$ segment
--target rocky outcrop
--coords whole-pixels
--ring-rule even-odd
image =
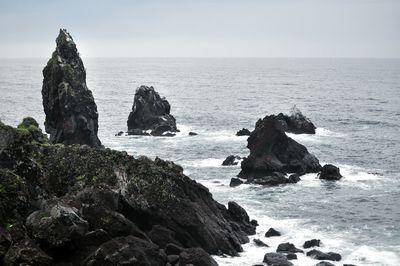
[[[242,182],[239,178],[231,178],[231,180],[229,186],[232,187],[236,187],[242,184],[243,184],[243,180]]]
[[[243,128],[237,132],[236,135],[237,136],[249,136],[251,134],[250,130],[246,129],[247,128]]]
[[[296,248],[294,244],[287,242],[286,243],[282,243],[278,245],[277,250],[277,252],[290,253],[305,253],[300,249]]]
[[[291,266],[294,264],[290,262],[285,255],[277,253],[266,253],[264,256],[263,262],[270,266],[278,266],[276,265],[283,266]]]
[[[146,135],[161,136],[170,133],[167,135],[172,136],[172,132],[178,132],[175,118],[170,113],[171,108],[169,103],[165,98],[161,98],[159,94],[155,91],[153,87],[141,86],[135,91],[134,102],[132,107],[132,111],[129,115],[127,123],[128,127],[128,134],[135,135]]]
[[[223,167],[224,166],[228,166],[237,165],[242,158],[240,156],[230,155],[222,162]]]
[[[268,237],[281,236],[281,233],[273,228],[271,228],[265,233],[265,237]]]
[[[340,180],[342,177],[342,175],[340,173],[340,169],[337,167],[331,164],[327,164],[323,166],[320,173],[319,174],[319,179],[331,180],[332,181]]]
[[[337,253],[331,252],[324,253],[324,252],[317,250],[314,249],[310,251],[305,254],[317,260],[325,260],[336,261],[340,261],[341,259],[341,255]]]
[[[313,172],[318,172],[321,168],[318,159],[313,155],[309,153],[306,147],[296,142],[285,134],[281,121],[274,115],[270,115],[258,121],[254,130],[248,139],[248,147],[250,151],[250,155],[242,161],[241,166],[242,170],[238,175],[243,178],[255,178],[269,176],[273,176],[273,172],[303,174]]]
[[[278,114],[277,117],[281,122],[283,128],[285,132],[297,134],[315,134],[316,127],[315,126],[308,118],[304,116],[300,110],[294,106],[291,111],[291,115],[290,116],[282,114],[283,113]]]
[[[86,72],[84,66],[72,37],[65,29],[61,29],[56,40],[56,49],[53,53],[51,58],[43,70],[43,84],[42,89],[43,105],[46,116],[45,123],[45,131],[50,134],[50,143],[62,143],[67,145],[74,144],[85,144],[97,148],[103,147],[97,135],[98,129],[98,115],[97,108],[92,93],[88,88],[86,82]]]
[[[321,242],[319,239],[314,239],[306,241],[305,242],[303,245],[303,248],[307,248],[305,249],[317,246],[319,247]]]
[[[203,265],[215,265],[209,254],[222,254],[237,255],[242,249],[240,245],[249,241],[247,234],[255,233],[256,222],[250,220],[245,210],[236,203],[230,201],[228,209],[214,200],[208,189],[184,175],[181,167],[171,162],[159,159],[151,160],[145,157],[134,158],[126,153],[105,149],[95,149],[85,145],[49,145],[45,136],[37,126],[33,119],[27,119],[27,123],[23,123],[16,129],[0,123],[0,189],[0,204],[0,259],[7,261],[6,265],[15,265],[21,263],[40,265],[60,264],[65,265],[112,265],[138,261],[143,262],[139,265],[165,265],[168,260],[181,263],[203,261],[209,263]],[[179,250],[178,254],[166,254],[172,250]],[[29,257],[25,254],[36,254]]]

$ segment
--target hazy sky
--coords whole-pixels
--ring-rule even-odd
[[[81,54],[85,57],[175,57],[331,57],[400,57],[400,0],[197,0],[154,0],[132,1],[74,0],[65,1],[55,0],[0,0],[0,57],[49,57],[55,46],[55,39],[60,27],[67,28],[73,37]]]

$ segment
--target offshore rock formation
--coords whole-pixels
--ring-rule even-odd
[[[289,183],[289,180],[280,174],[292,173],[303,174],[312,172],[316,173],[320,171],[321,167],[317,158],[313,155],[309,153],[306,147],[298,143],[286,135],[280,119],[274,115],[270,115],[258,121],[254,130],[248,139],[248,147],[250,151],[250,155],[242,161],[241,166],[242,170],[239,174],[240,177],[248,179],[255,179],[259,180],[264,178],[268,178],[274,181],[282,179],[282,183]]]
[[[252,133],[248,130],[249,129],[243,128],[237,132],[236,135],[237,136],[248,136]]]
[[[86,144],[92,147],[99,148],[102,146],[97,134],[98,130],[98,115],[97,108],[92,93],[88,88],[86,84],[86,72],[82,61],[78,53],[75,43],[69,33],[64,29],[60,29],[56,42],[57,46],[46,66],[43,70],[43,82],[42,93],[44,110],[46,115],[45,126],[46,132],[50,134],[50,143],[77,144]]]
[[[333,181],[339,180],[343,177],[342,176],[340,173],[340,169],[337,167],[331,164],[327,164],[323,166],[320,173],[319,174],[319,178],[322,179]]]
[[[128,127],[128,134],[133,135],[149,135],[148,131],[150,131],[150,135],[157,136],[173,136],[173,132],[178,132],[175,118],[170,113],[170,105],[165,98],[161,98],[159,94],[155,91],[153,87],[141,86],[136,90],[132,111],[129,115],[127,123]]]
[[[300,110],[294,106],[291,111],[291,115],[289,116],[281,113],[277,115],[277,118],[282,121],[282,126],[285,132],[297,134],[315,134],[316,127],[315,126],[306,116],[304,116]]]
[[[234,202],[230,202],[228,209],[214,200],[208,189],[184,175],[182,168],[172,162],[159,159],[151,160],[145,157],[134,158],[126,153],[107,149],[95,149],[85,145],[68,145],[70,146],[48,144],[47,138],[37,126],[36,121],[28,117],[17,129],[0,123],[0,265],[83,265],[137,265],[166,265],[170,261],[174,265],[217,265],[208,254],[226,254],[235,255],[242,250],[241,245],[249,241],[247,234],[255,234],[255,222],[251,221],[244,209]]]

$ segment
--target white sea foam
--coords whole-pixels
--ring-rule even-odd
[[[346,134],[340,132],[336,132],[323,128],[317,128],[316,130],[316,134],[299,134],[287,133],[288,136],[301,143],[307,143],[314,142],[318,143],[323,142],[328,138],[341,138],[346,136]]]
[[[216,158],[205,158],[207,159],[202,159],[190,161],[181,161],[180,164],[184,166],[195,167],[203,168],[206,167],[223,167],[222,164],[222,163],[224,159]]]

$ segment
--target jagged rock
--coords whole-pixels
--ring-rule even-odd
[[[249,241],[248,234],[255,234],[255,223],[251,222],[245,210],[235,203],[231,203],[228,209],[214,200],[208,189],[183,174],[183,168],[171,162],[159,159],[151,160],[146,157],[134,158],[126,153],[107,149],[95,149],[85,145],[52,145],[42,141],[42,137],[31,133],[31,129],[13,128],[0,123],[0,185],[9,189],[0,191],[0,206],[11,205],[0,211],[2,220],[0,226],[14,224],[7,232],[19,228],[22,233],[17,237],[12,236],[12,243],[16,243],[29,234],[32,238],[32,247],[25,247],[34,250],[39,243],[42,249],[58,263],[69,265],[82,265],[85,259],[90,258],[87,265],[113,264],[115,260],[125,261],[124,248],[119,251],[118,247],[126,247],[127,252],[131,251],[131,241],[124,238],[131,236],[147,244],[152,239],[161,245],[169,241],[166,250],[174,243],[186,248],[200,247],[210,254],[222,254],[237,255],[242,249],[241,245]],[[23,224],[26,220],[26,226],[16,227],[17,223]],[[163,253],[162,247],[157,246],[157,252]],[[166,253],[161,262],[166,263]]]
[[[228,211],[233,219],[234,220],[238,222],[243,231],[244,231],[248,234],[251,235],[255,234],[256,230],[255,231],[256,228],[250,221],[249,217],[246,211],[238,204],[235,202],[231,201],[229,202],[228,203]]]
[[[301,181],[301,179],[299,175],[297,174],[294,174],[290,175],[288,179],[289,183],[299,183],[297,182]]]
[[[119,132],[114,135],[116,136],[121,136],[125,133],[123,131],[119,131]]]
[[[249,129],[243,128],[237,132],[236,135],[237,136],[248,136],[252,133],[248,130]]]
[[[273,228],[271,228],[265,233],[265,237],[268,237],[281,236],[281,233]]]
[[[237,165],[241,159],[241,158],[242,157],[238,156],[231,155],[227,157],[222,163],[223,166],[226,166]]]
[[[257,246],[262,247],[270,247],[268,245],[259,239],[253,239],[253,241]]]
[[[5,256],[4,261],[5,265],[9,266],[24,265],[44,265],[42,266],[52,265],[52,258],[42,251],[38,245],[32,240],[28,238],[23,239],[12,244]]]
[[[289,260],[293,260],[297,259],[297,255],[294,253],[290,253],[286,254],[287,259]]]
[[[324,253],[324,252],[314,249],[306,253],[306,255],[318,260],[323,260],[340,261],[341,259],[341,255],[337,253],[331,252]]]
[[[41,210],[33,212],[26,220],[26,226],[34,239],[46,246],[46,249],[53,251],[57,249],[61,249],[65,252],[77,249],[76,242],[87,233],[89,226],[88,222],[84,220],[77,214],[78,210],[74,208],[58,204],[53,206],[48,210]]]
[[[279,244],[277,248],[277,252],[294,253],[305,253],[300,249],[296,248],[294,244],[290,243],[286,242],[288,243],[283,243]]]
[[[230,187],[236,187],[242,184],[243,184],[243,180],[242,182],[239,178],[231,178],[230,185]]]
[[[60,29],[56,42],[57,46],[46,66],[43,70],[43,82],[42,93],[44,110],[46,115],[45,126],[46,132],[50,134],[50,143],[62,143],[67,145],[74,144],[86,144],[92,147],[99,148],[103,147],[97,135],[98,129],[98,115],[97,108],[92,93],[88,88],[86,84],[86,72],[82,61],[78,53],[75,43],[69,33],[64,29]]]
[[[320,242],[322,242],[318,239],[314,239],[306,241],[305,242],[303,245],[303,248],[307,248],[305,249],[317,246],[319,247],[320,246]]]
[[[263,263],[264,261],[267,265],[274,266],[291,266],[294,264],[290,262],[285,255],[277,253],[266,253],[264,256]]]
[[[304,174],[311,172],[318,172],[321,168],[318,159],[313,155],[308,152],[307,148],[290,138],[286,135],[279,119],[275,115],[270,115],[257,122],[254,130],[248,139],[248,147],[250,151],[250,155],[242,161],[241,166],[242,169],[238,176],[245,178],[253,178],[263,176],[268,176],[275,172]]]
[[[195,136],[199,134],[195,132],[194,132],[189,132],[188,135],[191,136]]]
[[[299,109],[294,106],[291,111],[291,115],[289,116],[285,115],[281,113],[277,115],[277,118],[282,121],[282,125],[284,129],[285,132],[297,134],[315,134],[316,127],[315,126],[308,118],[303,115]]]
[[[87,266],[120,265],[141,265],[145,266],[160,265],[165,262],[166,258],[163,258],[160,254],[158,246],[145,240],[131,236],[115,238],[101,245],[91,256],[87,258],[85,265]]]
[[[127,123],[128,127],[128,134],[142,135],[145,131],[151,131],[150,135],[157,136],[161,136],[165,134],[165,132],[178,132],[175,118],[170,113],[170,105],[165,98],[161,98],[159,94],[155,91],[153,87],[141,86],[135,91],[134,102],[132,107],[132,111],[129,115]]]
[[[327,164],[323,166],[320,173],[319,172],[319,177],[320,179],[331,180],[339,180],[343,177],[342,176],[340,173],[340,169],[337,167],[331,164]]]
[[[200,248],[189,248],[191,249],[186,249],[182,252],[180,253],[179,258],[179,266],[193,265],[212,266],[218,266],[218,265],[214,259],[202,249]]]

